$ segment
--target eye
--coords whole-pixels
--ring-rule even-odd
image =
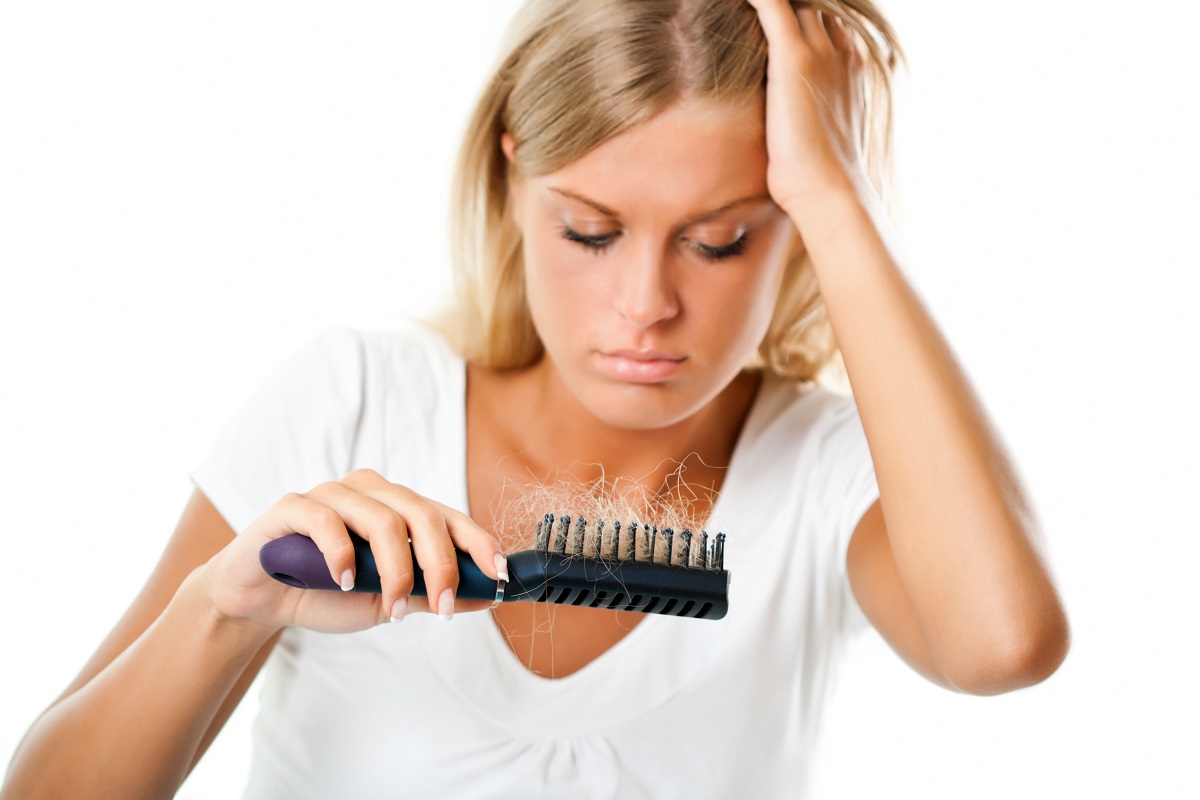
[[[742,232],[738,239],[729,244],[720,246],[712,246],[699,243],[693,243],[694,248],[699,256],[705,261],[716,262],[739,256],[743,254],[749,242],[749,238],[746,233]]]
[[[564,239],[579,244],[595,254],[603,253],[619,234],[616,232],[599,235],[584,235],[563,224],[560,228],[561,234]]]

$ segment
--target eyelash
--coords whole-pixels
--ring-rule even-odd
[[[722,261],[742,255],[749,243],[749,236],[744,232],[737,240],[727,245],[716,247],[695,243],[694,250],[704,261],[715,262]],[[602,254],[616,238],[616,233],[594,236],[582,234],[565,225],[560,228],[562,237],[567,240],[578,244],[595,254]]]

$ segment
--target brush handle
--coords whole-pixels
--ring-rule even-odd
[[[264,570],[272,577],[281,582],[294,587],[310,589],[341,590],[332,577],[323,555],[314,540],[301,534],[293,533],[268,542],[260,548],[259,560]],[[456,597],[464,599],[492,600],[496,598],[498,582],[481,571],[468,553],[455,549],[459,580]],[[381,593],[380,577],[374,557],[367,541],[351,532],[350,536],[355,549],[355,583],[353,592]],[[424,574],[413,555],[414,581],[412,595],[427,596]]]

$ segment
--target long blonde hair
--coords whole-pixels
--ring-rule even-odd
[[[754,8],[741,0],[528,0],[510,24],[495,68],[470,120],[454,173],[450,230],[456,294],[452,306],[430,321],[466,359],[495,369],[533,364],[544,352],[526,304],[521,239],[509,209],[508,161],[500,146],[501,133],[510,132],[516,143],[514,161],[521,174],[535,176],[556,172],[611,138],[643,122],[684,96],[737,103],[760,89],[765,79],[767,44]],[[814,380],[828,368],[844,379],[844,369],[807,252],[788,264],[772,320],[753,364],[790,379]],[[864,139],[861,144],[870,180],[885,203],[890,203],[892,186],[892,115],[891,74],[904,56],[892,28],[870,0],[818,0],[792,3],[793,7],[814,6],[840,17],[867,47],[864,69]]]

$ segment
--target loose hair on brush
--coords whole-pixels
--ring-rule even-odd
[[[525,299],[521,236],[513,220],[509,194],[509,162],[501,149],[501,135],[508,131],[515,140],[514,167],[528,177],[553,173],[686,97],[734,104],[747,101],[764,87],[768,45],[753,7],[740,0],[528,0],[517,13],[504,36],[498,61],[471,116],[453,175],[450,227],[455,293],[452,304],[429,321],[465,359],[492,368],[522,367],[534,363],[544,352]],[[788,379],[811,381],[828,369],[843,382],[845,371],[807,251],[789,262],[770,326],[751,364]],[[887,207],[892,210],[892,73],[905,58],[892,28],[871,0],[814,0],[792,3],[794,8],[813,6],[841,18],[866,50],[863,71],[864,133],[861,145],[869,178]]]

